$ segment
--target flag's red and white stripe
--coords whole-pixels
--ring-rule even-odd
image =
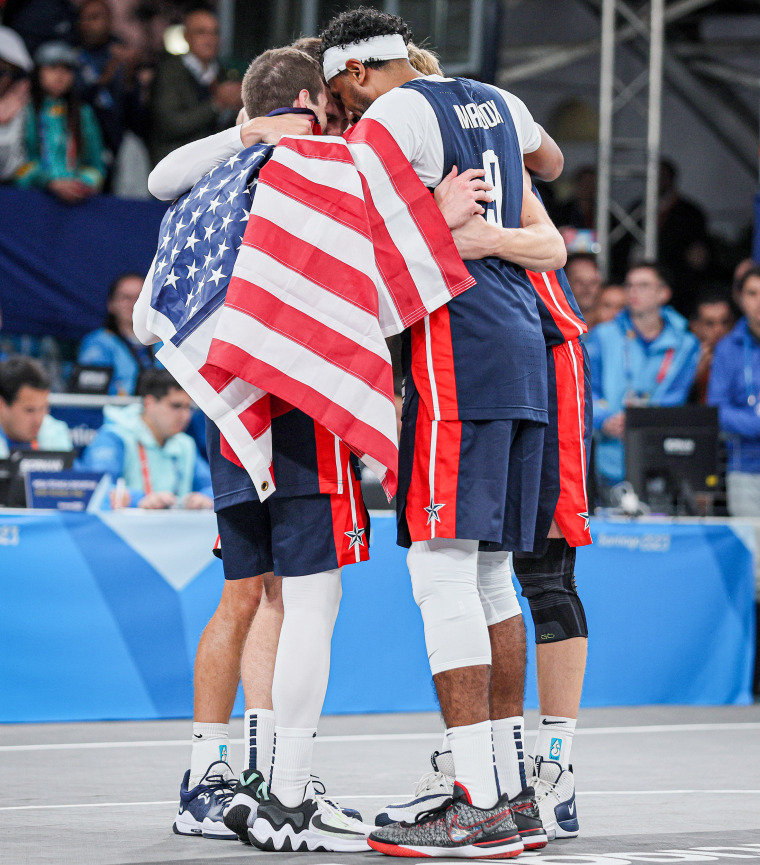
[[[400,332],[475,283],[462,262],[436,205],[387,131],[374,121],[361,121],[347,139],[313,137],[284,139],[261,173],[247,228],[223,307],[204,324],[198,347],[201,354],[211,326],[214,330],[206,364],[201,365],[199,391],[206,386],[214,391],[212,417],[242,464],[251,475],[263,500],[273,491],[269,436],[270,405],[267,395],[272,394],[304,411],[340,438],[380,477],[389,495],[395,493],[397,468],[396,428],[391,361],[383,337]]]

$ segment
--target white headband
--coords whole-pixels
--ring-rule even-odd
[[[408,58],[408,49],[402,36],[398,34],[378,36],[351,43],[343,47],[332,47],[326,50],[323,56],[323,68],[325,80],[329,82],[335,76],[346,69],[346,62],[350,59],[354,59],[363,63],[371,60],[380,61]]]

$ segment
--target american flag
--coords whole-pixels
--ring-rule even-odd
[[[463,264],[435,203],[387,131],[373,120],[359,122],[347,138],[313,137],[283,139],[278,147],[243,152],[235,165],[227,163],[213,171],[167,214],[161,240],[171,252],[153,283],[153,321],[164,315],[176,330],[157,355],[209,417],[217,423],[231,451],[250,474],[262,500],[275,490],[271,469],[270,418],[282,400],[301,409],[345,442],[381,479],[389,496],[395,492],[398,455],[391,364],[384,337],[400,332],[475,283]],[[202,202],[215,211],[204,218],[204,228],[227,215],[230,219],[204,240],[215,254],[194,270],[187,257],[194,229],[182,214],[195,214]],[[248,215],[243,189],[250,185],[257,189]]]

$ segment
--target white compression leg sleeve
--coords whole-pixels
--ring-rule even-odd
[[[478,590],[488,626],[491,626],[521,614],[521,608],[519,604],[513,582],[509,560],[509,552],[482,552],[478,552],[478,565],[477,578]]]
[[[484,611],[478,594],[477,581],[478,542],[473,540],[436,539],[431,541],[413,542],[407,557],[414,597],[421,611],[430,666],[433,674],[465,666],[491,665],[491,651]]]
[[[271,790],[285,806],[294,807],[302,802],[310,780],[312,744],[323,705],[329,677],[331,640],[341,598],[340,568],[313,575],[283,578],[282,590],[284,617],[277,652],[272,689],[272,699],[276,723],[274,755],[271,777]]]

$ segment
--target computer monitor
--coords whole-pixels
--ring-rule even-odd
[[[27,506],[25,482],[24,481],[26,475],[33,472],[58,472],[72,468],[76,453],[72,451],[46,451],[27,449],[14,449],[6,460],[0,461],[0,504],[6,507],[23,508]]]
[[[69,392],[77,394],[104,395],[108,393],[114,370],[114,366],[103,366],[76,364],[69,379]]]
[[[640,499],[647,503],[654,511],[667,513],[696,514],[700,512],[694,493],[714,491],[718,483],[719,462],[718,454],[719,425],[717,408],[711,406],[687,405],[676,407],[632,407],[626,410],[625,450],[626,454],[626,479],[631,483]]]

